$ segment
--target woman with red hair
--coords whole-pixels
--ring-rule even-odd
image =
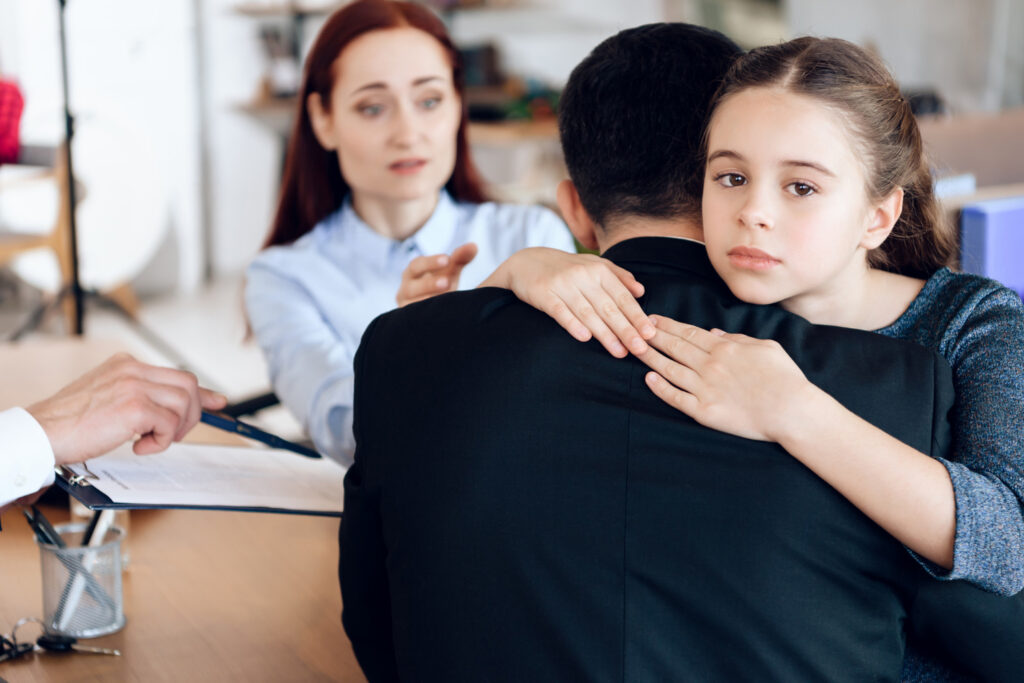
[[[527,246],[549,246],[572,252],[573,240],[562,222],[546,208],[487,202],[469,153],[462,70],[458,55],[441,21],[428,9],[410,2],[359,0],[336,11],[323,26],[307,58],[297,117],[288,152],[280,202],[265,248],[247,271],[246,306],[252,329],[267,359],[274,391],[308,431],[319,451],[348,463],[354,446],[351,430],[353,355],[370,320],[389,309],[436,293],[478,284],[512,253]]]

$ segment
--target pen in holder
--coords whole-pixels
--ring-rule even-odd
[[[56,526],[65,546],[39,541],[42,572],[43,616],[46,631],[81,638],[97,637],[115,632],[124,626],[121,549],[122,530],[117,527],[109,527],[101,543],[82,547],[82,537],[87,525],[82,522]]]
[[[118,509],[114,512],[113,525],[121,530],[121,544],[122,570],[127,571],[130,565],[131,553],[129,541],[130,523],[130,511],[126,509]],[[95,512],[87,507],[73,496],[70,496],[69,510],[71,522],[87,522],[95,516]]]

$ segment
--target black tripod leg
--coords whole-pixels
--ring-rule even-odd
[[[94,299],[119,313],[129,324],[136,333],[147,343],[159,352],[180,369],[191,372],[197,376],[204,387],[217,390],[216,385],[190,367],[188,362],[177,350],[173,348],[145,325],[130,311],[125,308],[121,303],[106,295],[93,290],[84,290],[86,296]]]
[[[39,304],[32,312],[26,321],[9,336],[8,341],[14,342],[18,341],[27,334],[38,329],[43,322],[48,317],[59,307],[66,297],[71,295],[71,287],[65,286],[50,300]]]

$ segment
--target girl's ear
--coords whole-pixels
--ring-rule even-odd
[[[862,238],[860,245],[866,249],[871,250],[881,246],[891,233],[902,212],[904,192],[901,187],[897,187],[879,203],[875,205],[870,214],[868,220],[867,228]]]
[[[319,93],[314,92],[309,95],[307,99],[307,110],[311,126],[315,136],[322,147],[326,150],[330,151],[335,150],[337,146],[331,133],[331,118],[329,113],[325,109]]]

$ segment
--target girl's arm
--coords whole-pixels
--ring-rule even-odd
[[[954,494],[949,474],[940,462],[906,445],[855,415],[809,381],[777,342],[702,329],[657,316],[657,333],[649,342],[655,348],[638,355],[654,372],[647,374],[648,385],[660,398],[705,426],[748,438],[776,442],[858,507],[865,514],[914,552],[942,567],[952,569],[956,518]]]
[[[551,316],[576,339],[585,342],[594,337],[614,356],[622,358],[629,352],[641,353],[648,348],[644,340],[654,335],[655,329],[635,299],[643,295],[644,288],[629,272],[605,259],[589,254],[573,254],[545,247],[534,247],[517,251],[495,270],[480,286],[493,286],[512,290],[519,299]]]

